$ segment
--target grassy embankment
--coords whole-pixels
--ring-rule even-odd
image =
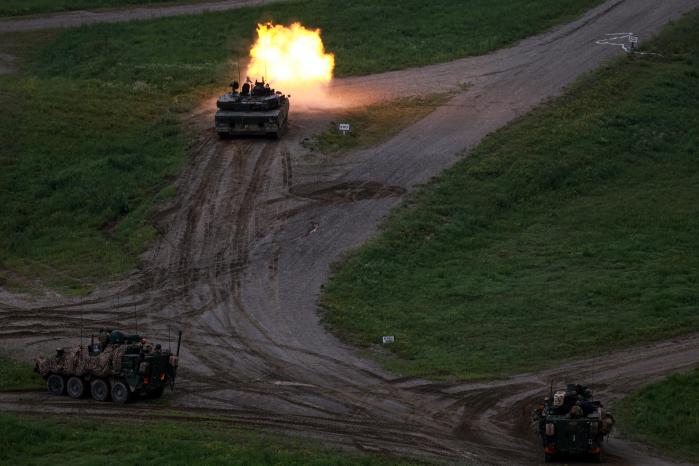
[[[14,361],[0,355],[0,391],[9,390],[22,390],[39,389],[46,386],[38,374],[34,373],[31,365]]]
[[[396,100],[352,108],[337,115],[338,122],[351,124],[351,131],[344,135],[339,129],[339,123],[334,121],[330,122],[326,130],[304,142],[305,147],[326,155],[336,155],[355,150],[371,147],[389,139],[400,131],[430,114],[434,109],[448,101],[450,94],[446,93],[401,98]]]
[[[699,369],[682,375],[674,375],[660,382],[646,386],[624,399],[614,407],[619,429],[636,440],[646,443],[663,452],[680,460],[699,463],[699,445],[696,441],[699,437]]]
[[[13,16],[87,9],[134,6],[144,6],[162,4],[185,3],[199,3],[211,0],[3,0],[0,6],[0,16]]]
[[[542,106],[488,138],[459,163],[412,196],[406,204],[394,212],[378,236],[340,262],[322,296],[328,324],[347,341],[375,349],[382,335],[396,335],[396,343],[380,356],[391,370],[406,374],[436,377],[485,378],[538,369],[566,360],[602,353],[620,347],[699,330],[699,254],[699,132],[699,12],[668,28],[646,48],[664,55],[625,58],[579,81],[564,96]]]
[[[0,76],[0,187],[0,285],[25,287],[30,277],[39,277],[48,285],[70,293],[80,293],[116,273],[130,269],[154,232],[147,220],[149,211],[160,197],[172,196],[167,180],[177,172],[192,136],[180,121],[202,97],[224,89],[233,68],[230,58],[246,55],[257,22],[269,20],[284,23],[299,20],[311,27],[321,27],[328,50],[336,54],[338,76],[369,73],[420,65],[491,51],[579,14],[601,0],[510,0],[496,3],[480,0],[458,3],[439,0],[428,8],[416,0],[396,4],[363,0],[348,4],[335,0],[313,0],[209,14],[130,23],[99,25],[43,34],[6,35],[0,38],[0,52],[10,52],[20,57],[20,74]],[[23,46],[34,40],[36,47]]]
[[[69,465],[114,464],[221,465],[355,465],[376,466],[394,464],[408,464],[373,456],[331,452],[306,440],[264,435],[199,423],[193,430],[190,423],[161,422],[154,424],[141,420],[127,421],[123,424],[100,423],[97,427],[94,423],[75,421],[64,422],[40,420],[0,415],[0,464]]]

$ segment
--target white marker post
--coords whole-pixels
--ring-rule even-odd
[[[632,35],[629,37],[630,47],[630,48],[632,52],[636,49],[638,42],[638,37]]]
[[[340,125],[339,123],[339,131],[341,131],[343,135],[346,135],[350,130],[350,124],[345,123],[341,123]]]
[[[395,341],[395,337],[393,336],[383,336],[383,344],[387,344],[394,343]]]

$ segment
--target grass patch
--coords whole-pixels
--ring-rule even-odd
[[[603,0],[500,0],[496,2],[477,0],[458,2],[451,0],[434,0],[427,9],[419,0],[406,0],[400,3],[359,0],[349,3],[338,0],[306,0],[243,8],[231,11],[160,19],[152,21],[97,25],[64,32],[50,52],[52,70],[73,75],[82,74],[89,68],[102,79],[108,78],[110,73],[123,73],[135,61],[143,67],[164,64],[222,62],[237,56],[246,57],[257,23],[269,21],[286,24],[298,21],[309,27],[321,29],[326,49],[336,55],[336,76],[362,75],[444,62],[467,56],[483,54],[513,44],[519,40],[575,18]]]
[[[0,16],[13,16],[64,11],[113,7],[134,6],[144,6],[157,4],[178,3],[190,3],[203,2],[204,0],[126,0],[4,0],[0,6]]]
[[[699,369],[682,375],[674,375],[660,382],[646,386],[625,398],[614,407],[619,428],[636,440],[646,443],[663,452],[680,460],[699,463],[699,445],[696,441],[699,435]]]
[[[699,116],[699,13],[695,12],[669,28],[648,47],[664,57],[627,57],[579,81],[562,97],[539,108],[488,138],[459,163],[422,189],[391,215],[381,234],[338,264],[322,296],[328,324],[346,340],[365,347],[378,343],[382,334],[397,336],[386,364],[396,372],[418,376],[474,378],[494,377],[545,367],[563,360],[607,352],[615,348],[699,330],[699,280],[695,271],[699,269],[699,135],[694,128]]]
[[[33,367],[29,364],[17,362],[5,357],[0,356],[0,391],[11,390],[24,390],[39,389],[45,386],[44,382],[39,375],[33,371]]]
[[[330,122],[328,128],[321,133],[303,142],[304,146],[312,150],[327,155],[333,155],[374,146],[390,138],[404,128],[409,126],[428,115],[449,99],[450,93],[408,97],[366,106],[353,108],[336,116],[337,121]],[[338,122],[347,123],[351,124],[351,131],[344,135],[339,129]]]
[[[153,464],[186,465],[194,464],[211,465],[355,465],[376,466],[394,464],[408,464],[373,456],[334,452],[305,440],[256,434],[235,429],[225,429],[201,422],[194,424],[190,421],[185,423],[161,422],[154,424],[140,420],[126,424],[111,424],[74,421],[64,422],[0,415],[0,461],[4,464],[31,464],[36,466],[62,464],[80,465],[103,464]]]
[[[338,75],[360,74],[427,64],[496,49],[577,15],[601,0],[509,0],[495,3],[479,0],[457,3],[440,0],[426,8],[423,3],[411,0],[400,4],[362,0],[347,4],[338,0],[311,0],[217,13],[116,24],[102,24],[32,36],[27,34],[3,35],[0,50],[19,55],[20,74],[0,76],[0,217],[0,286],[25,286],[36,277],[65,293],[83,293],[101,281],[132,268],[154,233],[147,218],[166,184],[177,172],[192,136],[179,122],[199,100],[225,88],[234,68],[230,58],[246,55],[257,23],[269,20],[286,23],[298,20],[309,26],[323,28],[327,48],[336,54]],[[41,46],[27,47],[22,44],[27,37],[40,37]]]
[[[6,94],[0,95],[0,105],[21,122],[21,128],[0,128],[0,139],[11,142],[10,150],[28,156],[2,160],[0,179],[10,195],[5,198],[2,210],[13,216],[11,234],[0,239],[3,249],[14,253],[3,261],[5,266],[27,276],[37,272],[43,276],[55,275],[48,283],[79,289],[87,277],[103,277],[135,266],[135,259],[145,241],[154,236],[154,230],[142,220],[166,174],[174,174],[179,160],[184,156],[183,138],[167,102],[150,98],[148,93],[120,86],[108,87],[96,82],[76,82],[61,78],[44,79],[4,80]],[[52,133],[50,145],[41,134],[45,131]]]

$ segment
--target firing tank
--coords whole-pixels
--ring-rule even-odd
[[[253,83],[248,79],[238,93],[239,84],[236,80],[231,85],[232,91],[219,97],[217,101],[217,111],[215,117],[215,126],[217,134],[222,138],[237,136],[258,135],[277,138],[288,128],[289,97],[273,89],[264,80]]]
[[[139,335],[126,335],[117,330],[101,329],[97,342],[92,335],[90,346],[83,346],[58,348],[53,356],[38,356],[35,360],[35,370],[46,380],[49,393],[59,396],[67,395],[73,398],[82,398],[88,394],[97,401],[106,401],[110,399],[116,403],[122,404],[141,397],[160,398],[167,386],[174,390],[181,339],[181,331],[179,334],[176,353],[162,349],[160,344],[154,344]]]
[[[568,384],[565,389],[554,391],[552,386],[549,396],[544,399],[544,403],[533,412],[533,426],[541,438],[543,445],[545,462],[550,462],[561,456],[583,456],[595,463],[601,462],[602,446],[605,437],[609,435],[614,425],[614,419],[611,413],[607,412],[600,401],[594,400],[592,391],[584,385]]]

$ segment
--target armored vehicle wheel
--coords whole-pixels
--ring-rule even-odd
[[[47,380],[47,387],[50,394],[57,396],[62,396],[65,392],[65,382],[62,376],[55,374],[51,374]]]
[[[108,399],[110,390],[106,381],[102,379],[94,379],[91,384],[91,394],[93,399],[97,401],[105,401]]]
[[[128,386],[123,382],[119,381],[112,384],[111,392],[112,400],[117,403],[121,404],[125,404],[129,399],[130,392]]]
[[[66,390],[68,395],[73,398],[80,398],[84,395],[85,391],[85,384],[81,378],[73,376],[68,379],[66,386]]]

